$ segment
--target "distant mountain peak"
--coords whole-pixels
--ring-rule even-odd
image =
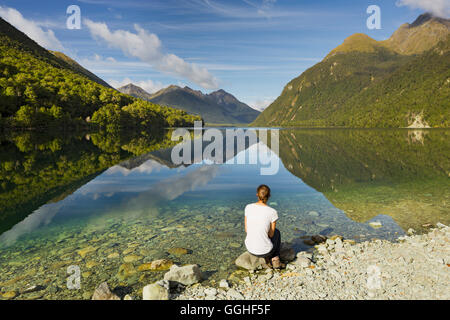
[[[428,114],[419,119],[426,121],[430,126],[448,127],[448,91],[445,86],[448,82],[448,66],[450,39],[449,20],[435,17],[429,14],[424,14],[416,19],[412,24],[407,23],[401,26],[388,40],[377,41],[364,34],[354,34],[347,38],[323,60],[305,71],[287,84],[281,94],[251,125],[258,126],[277,126],[282,125],[310,127],[334,126],[363,127],[406,127],[417,124],[417,115]]]
[[[199,90],[195,90],[187,86],[182,88],[175,85],[170,86],[161,90],[150,96],[147,100],[155,103],[172,106],[187,111],[188,113],[201,115],[206,122],[213,123],[250,123],[258,116],[259,112],[253,109],[230,94],[222,89],[206,94],[203,93]]]
[[[406,23],[396,30],[389,39],[382,42],[387,46],[392,49],[401,54],[409,55],[422,53],[432,48],[441,41],[445,41],[450,32],[450,20],[448,19],[440,18],[435,16],[430,13],[424,13],[417,18],[413,23]]]
[[[143,89],[137,86],[132,83],[130,83],[128,84],[123,86],[120,88],[127,89],[139,89],[143,90]]]
[[[343,43],[330,52],[327,57],[328,58],[340,53],[357,52],[374,52],[378,48],[383,47],[379,42],[365,34],[361,33],[356,33],[346,38]]]
[[[218,95],[229,94],[229,93],[222,89],[220,89],[216,91],[210,93],[209,95]]]
[[[131,83],[128,84],[123,86],[119,88],[118,89],[119,92],[130,95],[134,97],[146,100],[150,99],[152,95],[140,87]]]
[[[449,19],[440,18],[435,16],[431,13],[428,13],[428,12],[419,16],[412,24],[408,24],[410,28],[418,27],[428,22],[429,21],[433,21],[444,24],[448,26],[450,21]]]

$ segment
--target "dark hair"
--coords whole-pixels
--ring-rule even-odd
[[[257,196],[259,200],[265,203],[267,203],[267,202],[271,195],[270,192],[270,188],[266,185],[262,184],[264,185],[260,185],[257,189]]]

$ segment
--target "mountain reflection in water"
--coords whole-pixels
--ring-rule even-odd
[[[42,291],[46,299],[80,299],[88,297],[99,283],[106,281],[113,287],[122,287],[138,297],[143,286],[161,279],[163,271],[137,271],[140,265],[159,259],[169,259],[178,264],[199,264],[211,282],[226,278],[235,271],[234,260],[244,249],[243,210],[246,204],[255,200],[255,188],[263,182],[273,189],[269,204],[277,209],[280,218],[277,227],[281,230],[283,241],[290,242],[296,251],[312,249],[307,239],[316,234],[330,236],[336,234],[359,241],[373,238],[395,240],[411,227],[420,232],[426,229],[423,224],[450,223],[449,208],[449,130],[308,130],[280,129],[278,155],[270,150],[272,144],[255,141],[239,145],[230,153],[223,152],[222,164],[213,164],[209,158],[192,164],[174,164],[171,158],[172,149],[176,144],[170,139],[171,131],[130,135],[114,133],[98,133],[56,137],[31,133],[16,133],[0,140],[0,285],[10,290],[17,290],[31,283],[45,283],[61,288],[56,291]],[[232,164],[237,157],[249,158],[262,150],[280,163],[276,175],[260,176],[261,164]],[[83,275],[81,291],[67,290],[62,287],[66,280],[66,268],[70,265],[80,266]],[[381,223],[381,228],[373,228],[369,222]],[[172,254],[181,251],[187,254]]]

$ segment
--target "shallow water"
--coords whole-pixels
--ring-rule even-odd
[[[167,135],[128,138],[93,135],[67,138],[46,138],[36,142],[36,137],[20,136],[4,139],[1,146],[2,168],[0,201],[2,205],[0,246],[0,286],[5,291],[22,289],[30,285],[42,285],[46,289],[18,296],[23,299],[50,298],[89,298],[98,283],[105,281],[121,292],[139,296],[143,286],[162,277],[165,272],[137,271],[139,265],[164,257],[180,264],[199,264],[211,283],[226,278],[234,271],[233,260],[244,251],[243,210],[246,204],[255,201],[255,187],[263,182],[273,189],[269,205],[277,209],[280,217],[278,224],[284,241],[289,241],[297,251],[310,249],[303,240],[314,234],[339,235],[359,241],[374,238],[394,240],[412,227],[419,232],[426,231],[426,224],[449,223],[450,131],[440,130],[292,130],[279,130],[280,149],[271,155],[273,160],[279,161],[279,171],[274,175],[260,176],[261,164],[230,164],[244,152],[248,158],[259,150],[271,150],[262,142],[235,149],[225,164],[211,164],[209,160],[187,166],[173,164]],[[67,290],[67,266],[78,265],[82,274],[80,290]],[[187,254],[175,255],[168,252],[177,247],[188,249]],[[373,228],[369,223],[374,221],[381,222],[382,228]]]

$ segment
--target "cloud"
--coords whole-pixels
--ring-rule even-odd
[[[114,80],[108,80],[107,82],[113,87],[117,89],[121,87],[131,83],[140,87],[150,94],[156,93],[158,91],[166,87],[166,86],[159,82],[151,81],[153,80],[139,81],[133,80],[128,77],[120,81]]]
[[[35,41],[44,48],[52,50],[64,50],[64,48],[60,41],[57,39],[53,31],[47,28],[47,31],[45,31],[41,28],[39,23],[24,18],[20,12],[15,9],[0,6],[0,16],[11,24],[18,29],[23,32],[29,37]]]
[[[256,2],[254,2],[250,0],[243,0],[245,3],[255,8],[258,16],[267,17],[265,18],[270,18],[273,16],[274,12],[274,6],[277,1],[278,0],[264,0]],[[278,12],[277,15],[279,14]]]
[[[450,18],[450,0],[398,0],[396,3],[397,6],[407,6],[413,9],[422,9],[435,15],[442,18]]]
[[[111,32],[105,23],[98,23],[87,19],[83,21],[94,38],[103,40],[111,47],[120,49],[126,55],[135,57],[151,65],[159,71],[181,77],[189,80],[206,89],[218,89],[218,80],[205,68],[193,63],[189,63],[174,54],[167,54],[163,52],[162,44],[157,35],[148,32],[140,27],[139,25],[135,24],[136,33],[123,30],[118,30]]]
[[[268,107],[274,100],[274,98],[268,98],[264,99],[258,99],[249,103],[248,105],[252,108],[259,111],[262,111]]]
[[[149,174],[153,172],[158,172],[162,169],[167,167],[153,160],[148,160],[136,168],[130,169],[120,165],[116,165],[108,169],[105,173],[107,175],[111,175],[120,173],[124,176],[128,176],[130,173],[135,172]]]
[[[271,15],[271,12],[273,8],[273,7],[277,0],[263,0],[261,5],[258,10],[258,14],[268,17],[272,16]]]
[[[0,237],[0,244],[6,246],[12,245],[20,236],[30,233],[36,229],[43,225],[47,225],[51,222],[54,217],[60,210],[62,206],[61,202],[44,205],[25,218],[24,220],[13,226],[13,228],[3,233]]]
[[[150,209],[155,207],[160,201],[174,200],[188,191],[193,191],[201,187],[205,186],[214,178],[219,174],[220,170],[219,166],[211,165],[204,165],[182,176],[174,176],[160,181],[134,198],[131,199],[125,204],[126,210],[141,213],[146,212]]]

